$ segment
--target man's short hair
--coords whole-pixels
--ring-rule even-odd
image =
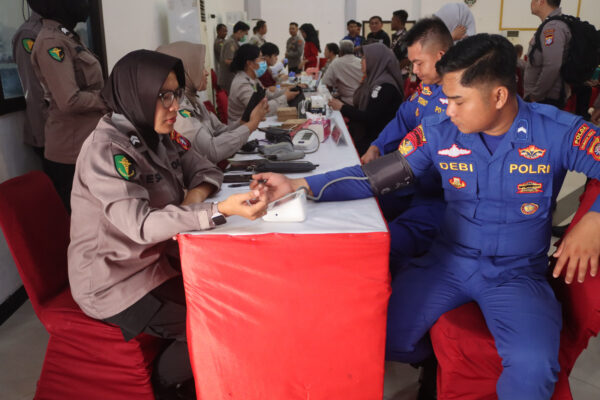
[[[436,69],[441,78],[447,73],[459,71],[464,71],[460,82],[462,86],[469,87],[494,82],[506,87],[512,95],[517,93],[517,85],[515,76],[517,56],[514,46],[502,35],[483,33],[467,37],[450,48],[436,64]]]
[[[226,28],[226,25],[222,23],[219,23],[216,27],[216,29],[217,33],[220,29],[225,28]]]
[[[257,31],[261,29],[266,23],[266,21],[262,20],[258,20],[255,25],[254,30]]]
[[[379,16],[372,16],[371,18],[370,16],[369,22],[370,22],[374,19],[378,19],[382,24],[383,22],[383,21],[381,17]]]
[[[341,40],[339,43],[340,56],[343,56],[349,54],[354,54],[354,43],[350,40]]]
[[[402,23],[406,23],[406,22],[408,18],[408,13],[404,10],[398,10],[393,12],[393,16],[399,18]]]
[[[561,0],[546,0],[548,5],[551,7],[556,8],[560,7],[561,3]]]
[[[339,55],[340,51],[340,50],[337,44],[335,43],[328,43],[327,42],[326,47],[330,52],[336,54],[334,55]]]
[[[347,22],[347,27],[348,27],[352,24],[354,24],[358,26],[360,26],[360,25],[356,20],[352,19]]]
[[[261,53],[265,56],[280,55],[278,46],[273,43],[269,42],[265,42],[260,48]]]
[[[235,33],[239,31],[247,31],[250,29],[249,25],[248,25],[242,21],[238,21],[234,26],[233,28],[233,32]]]
[[[429,44],[434,43],[438,45],[443,51],[447,51],[453,44],[453,40],[451,34],[443,21],[437,17],[431,17],[429,18],[424,18],[416,22],[414,26],[408,31],[405,40],[406,46],[409,47],[419,42],[423,48],[424,47]]]
[[[296,27],[297,28],[298,27],[298,23],[294,22],[290,22],[289,26],[290,25],[292,25]]]

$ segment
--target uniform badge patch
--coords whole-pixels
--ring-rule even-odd
[[[377,98],[379,93],[381,89],[381,86],[378,86],[374,88],[371,94],[371,97],[375,99],[376,98]]]
[[[59,62],[63,62],[65,55],[63,49],[60,47],[54,47],[50,49],[48,49],[48,54],[55,60]]]
[[[590,145],[588,150],[588,154],[592,156],[596,161],[600,161],[600,137],[595,137],[591,144]]]
[[[403,156],[407,156],[413,153],[418,147],[422,147],[427,141],[421,124],[413,130],[407,134],[401,142],[398,150]]]
[[[418,117],[420,114],[419,108],[416,108],[415,115],[416,116]]]
[[[182,117],[187,118],[191,117],[191,115],[192,115],[190,111],[182,109],[183,110],[179,110],[179,113]]]
[[[581,144],[582,139],[587,131],[589,130],[589,126],[588,125],[584,123],[578,129],[575,135],[572,143],[573,147],[579,147]]]
[[[22,40],[22,45],[24,49],[27,53],[31,53],[32,49],[34,45],[34,40],[30,38],[26,38]]]
[[[522,214],[527,215],[531,215],[535,213],[536,213],[539,208],[539,205],[534,203],[524,203],[523,205],[522,203],[521,210]]]
[[[457,177],[452,177],[449,181],[450,185],[451,185],[457,189],[462,189],[466,187],[467,185],[461,178]]]
[[[519,149],[519,154],[520,156],[529,160],[534,160],[540,158],[544,156],[547,150],[543,149],[541,149],[533,145],[531,145],[527,147],[522,149]]]
[[[448,105],[448,99],[446,98],[439,98],[440,103],[444,105]]]
[[[459,148],[456,144],[453,144],[450,148],[446,149],[439,150],[438,153],[440,155],[447,156],[453,158],[457,158],[465,155],[469,155],[471,154],[471,150]]]
[[[596,131],[592,129],[590,129],[581,142],[579,149],[583,151],[586,150],[587,146],[590,141],[590,140],[596,133]]]
[[[425,107],[426,105],[427,107],[428,101],[421,97],[419,97],[418,102],[420,104]]]
[[[415,100],[417,98],[418,94],[417,92],[414,92],[411,96],[409,100],[411,102]]]
[[[136,134],[132,133],[130,133],[129,138],[130,143],[135,147],[137,148],[142,146],[141,140],[139,138]]]
[[[398,151],[404,156],[407,156],[411,154],[415,151],[416,147],[415,146],[411,141],[410,139],[406,138],[401,141]]]
[[[442,109],[441,107],[437,106],[436,105],[434,112],[435,110],[435,113],[441,114],[443,110]]]
[[[553,33],[547,33],[546,35],[545,33],[545,38],[544,43],[546,47],[548,47],[552,45],[554,41],[554,37]]]
[[[427,96],[433,95],[432,94],[432,92],[429,86],[424,86],[422,91],[422,95],[423,94]]]
[[[117,171],[120,176],[124,179],[128,181],[135,177],[136,171],[135,167],[132,161],[126,155],[122,154],[114,155],[114,164]]]
[[[538,182],[532,181],[528,181],[517,185],[517,193],[520,194],[541,193],[543,192],[543,184]]]
[[[174,130],[173,130],[170,135],[171,140],[175,142],[181,146],[186,151],[190,149],[191,145],[188,139],[183,136]]]

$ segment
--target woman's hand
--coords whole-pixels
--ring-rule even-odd
[[[332,98],[328,103],[328,104],[333,110],[338,111],[343,107],[344,103],[341,101],[335,98]]]
[[[268,103],[266,97],[258,103],[252,111],[250,115],[250,119],[247,123],[243,124],[248,127],[249,131],[251,132],[255,131],[258,127],[259,123],[264,120],[268,111]]]
[[[237,215],[246,218],[250,220],[254,220],[265,215],[268,202],[266,191],[253,190],[249,192],[237,194],[233,194],[223,201],[219,202],[217,205],[219,212],[225,216]]]
[[[284,93],[286,97],[287,101],[289,101],[295,98],[301,92],[299,91],[292,91],[288,88],[289,89],[286,89]]]

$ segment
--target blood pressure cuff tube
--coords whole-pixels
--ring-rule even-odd
[[[414,174],[409,164],[403,156],[397,150],[391,153],[376,159],[362,166],[362,170],[369,181],[372,190],[375,195],[384,195],[414,183]]]

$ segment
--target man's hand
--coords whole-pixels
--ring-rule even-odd
[[[225,216],[237,215],[252,220],[265,216],[268,203],[267,194],[258,190],[251,190],[253,191],[237,194],[233,194],[223,201],[219,202],[217,205],[219,212]]]
[[[590,121],[595,125],[599,125],[600,123],[600,107],[599,107],[595,109],[591,116],[591,117]]]
[[[552,256],[558,259],[552,275],[556,278],[559,277],[565,265],[567,266],[565,280],[567,284],[571,284],[577,271],[577,279],[580,283],[584,282],[589,267],[591,277],[597,276],[600,254],[600,213],[591,211],[586,213],[570,232],[563,238],[558,249]]]
[[[362,164],[366,164],[380,157],[380,152],[378,148],[378,147],[371,145],[361,158],[361,162]]]
[[[217,188],[213,185],[209,183],[203,183],[198,186],[188,191],[181,205],[185,206],[186,205],[197,203],[201,203],[205,201],[212,193],[216,191]]]
[[[333,110],[340,111],[344,104],[343,103],[343,102],[335,98],[332,98],[328,103],[328,104]]]
[[[452,32],[451,34],[454,41],[456,41],[460,40],[466,36],[466,34],[467,30],[465,26],[461,25],[458,25]]]
[[[301,187],[306,187],[309,191],[309,196],[311,193],[308,184],[304,178],[291,179],[286,177],[285,175],[274,173],[262,173],[253,175],[253,180],[250,184],[250,189],[261,189],[265,187],[267,188],[269,201],[274,201],[290,193],[295,191]]]

